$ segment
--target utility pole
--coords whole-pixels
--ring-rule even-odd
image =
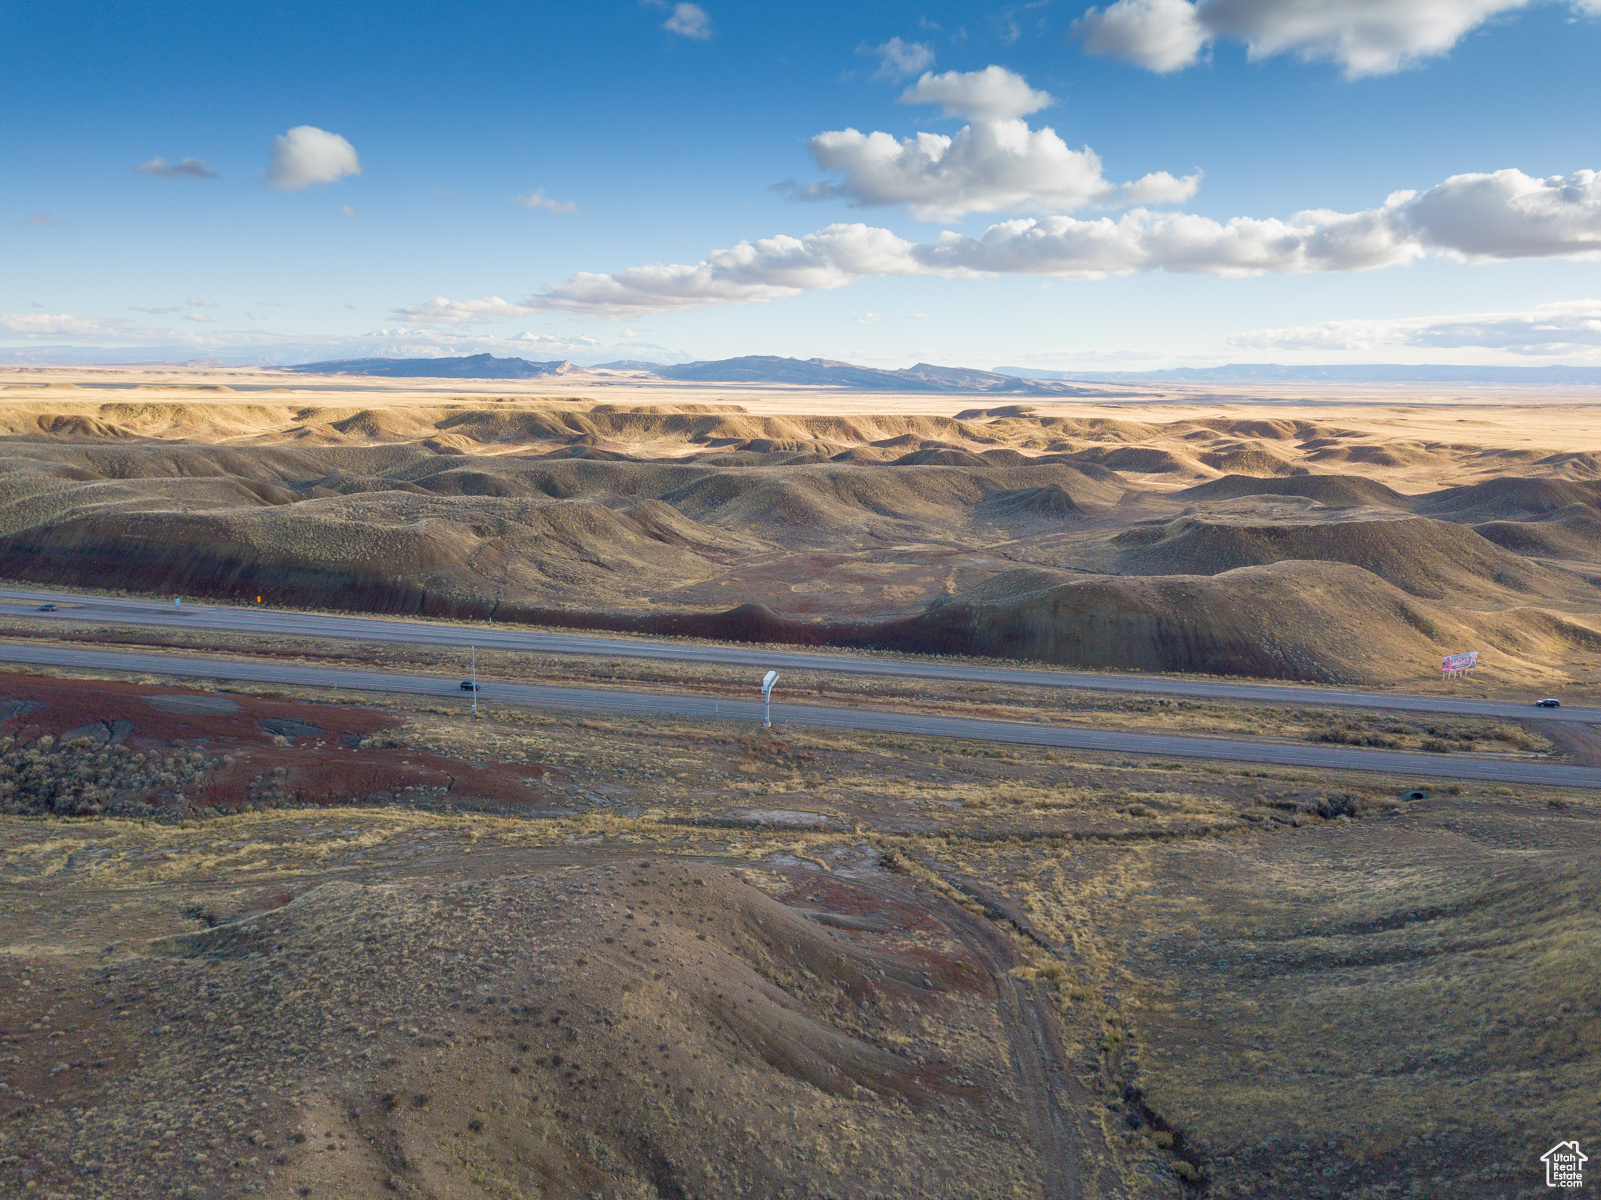
[[[471,649],[472,661],[471,675],[473,704],[472,709],[473,715],[476,717],[478,713],[478,692],[476,680],[476,649],[474,645]]]

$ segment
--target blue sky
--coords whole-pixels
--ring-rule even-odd
[[[1236,361],[1601,362],[1601,125],[1601,2],[1584,0],[1327,0],[1309,30],[1294,0],[1128,0],[1088,12],[1082,0],[1002,6],[606,2],[585,4],[1,4],[0,61],[6,171],[0,178],[0,344],[33,356],[101,348],[112,357],[310,358],[489,351],[535,358],[712,358],[760,352],[904,366],[911,362],[1102,369]],[[921,133],[957,137],[953,150],[903,151],[898,143]],[[698,263],[749,240],[754,250]]]

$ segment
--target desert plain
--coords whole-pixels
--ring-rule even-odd
[[[1599,1112],[1596,792],[1013,746],[941,738],[573,713],[110,670],[6,668],[0,744],[0,1192],[33,1197],[1484,1197],[1546,1195],[1539,1155],[1558,1139],[1593,1137]],[[1589,705],[1601,697],[1601,396],[1564,388],[1086,385],[1072,395],[898,394],[662,381],[623,370],[514,381],[418,380],[158,367],[8,370],[0,374],[0,577],[8,586],[423,620],[1305,685],[1303,702],[1175,701],[1057,687],[917,683],[791,671],[783,685],[802,701],[1077,725],[1597,766],[1593,727],[1320,706],[1319,687]],[[140,649],[462,676],[463,655],[441,647],[71,622],[0,604],[0,640],[33,646]],[[480,654],[484,677],[749,698],[751,672],[616,655]],[[1442,681],[1441,655],[1476,648],[1480,666]]]

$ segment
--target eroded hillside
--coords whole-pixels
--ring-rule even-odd
[[[0,575],[34,582],[294,604],[727,637],[1037,658],[1065,664],[1377,683],[1425,678],[1443,652],[1479,647],[1488,677],[1553,684],[1601,658],[1601,457],[1563,441],[1560,429],[1533,438],[1521,409],[1344,408],[1316,418],[1244,411],[1040,403],[933,413],[754,412],[739,404],[606,402],[533,396],[355,397],[271,389],[225,395],[65,387],[8,391],[0,451]]]

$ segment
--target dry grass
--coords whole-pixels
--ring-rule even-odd
[[[1586,834],[1595,801],[1464,786],[1436,801],[1404,805],[1387,783],[1007,747],[986,751],[933,739],[712,729],[673,722],[571,719],[491,708],[481,718],[389,696],[389,754],[541,762],[567,771],[579,813],[547,819],[390,809],[276,810],[181,822],[5,817],[0,896],[12,932],[3,949],[25,982],[4,1001],[13,1054],[0,1180],[95,1196],[262,1184],[266,1194],[389,1195],[493,1196],[528,1188],[658,1190],[665,1160],[679,1185],[704,1195],[778,1195],[804,1184],[848,1193],[882,1161],[897,1165],[873,1185],[884,1195],[1041,1195],[1020,1093],[996,1047],[1004,1008],[982,991],[874,991],[864,1007],[831,990],[846,966],[820,967],[763,923],[818,909],[841,914],[829,937],[930,963],[976,962],[960,920],[978,920],[1009,946],[1001,979],[1054,1012],[1063,1082],[1086,1120],[1074,1140],[1102,1196],[1179,1196],[1191,1176],[1223,1194],[1323,1195],[1323,1169],[1344,1195],[1430,1173],[1496,1191],[1505,1169],[1468,1145],[1499,1146],[1573,1115],[1567,1088],[1536,1096],[1544,1080],[1590,1080]],[[705,905],[683,904],[670,875],[679,862],[756,868]],[[828,828],[776,828],[745,815],[776,810],[822,813]],[[775,1006],[755,1025],[725,1003],[731,994]],[[624,899],[650,928],[614,942]],[[1553,836],[1569,846],[1570,869],[1544,853]],[[928,1108],[916,1089],[949,1087],[952,1094]],[[1491,1062],[1475,1039],[1504,1027]],[[1431,1064],[1428,1076],[1399,1074],[1410,1056]],[[73,1124],[71,1107],[98,1109],[99,1122]],[[1450,1105],[1451,1119],[1428,1126],[1424,1109]],[[955,1156],[981,1175],[943,1170]],[[1394,1008],[1373,1025],[1374,997]]]

